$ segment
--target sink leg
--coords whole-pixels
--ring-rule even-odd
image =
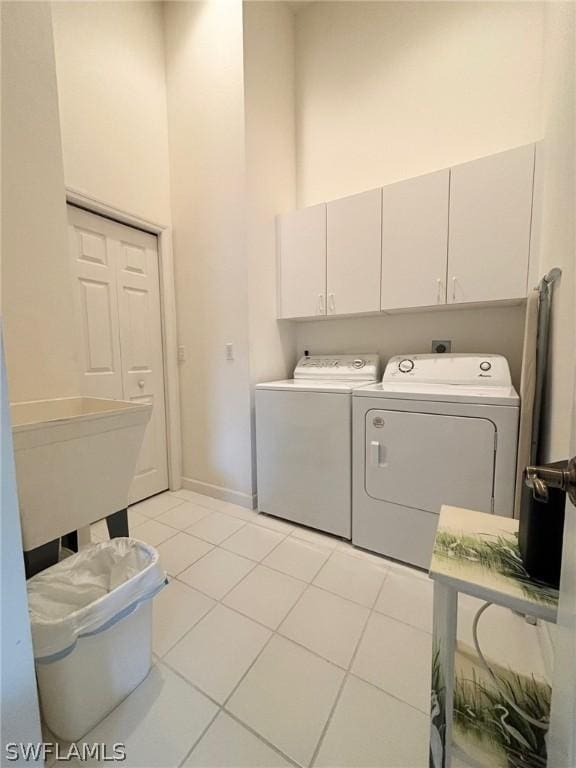
[[[76,530],[67,534],[62,537],[62,545],[67,548],[74,552],[78,552],[78,534]]]
[[[107,526],[110,538],[124,537],[128,537],[129,533],[127,509],[123,509],[106,517]]]
[[[25,571],[27,579],[42,571],[58,562],[60,541],[58,538],[34,549],[24,552]]]

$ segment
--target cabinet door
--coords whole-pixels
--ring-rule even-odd
[[[278,317],[283,318],[307,317],[326,314],[326,204],[321,204],[288,213],[278,218],[279,255],[278,274],[278,294],[279,306]]]
[[[327,277],[328,315],[380,311],[381,241],[381,188],[327,203]]]
[[[475,302],[503,299],[516,299],[526,297],[531,221],[534,157],[534,145],[527,145],[451,168],[448,264],[448,303]]]
[[[427,306],[446,303],[446,284],[448,228],[449,169],[383,187],[382,222],[382,271],[381,310]]]

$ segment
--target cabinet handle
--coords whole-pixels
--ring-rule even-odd
[[[335,294],[330,292],[329,296],[329,300],[328,307],[330,312],[334,312],[335,310]]]
[[[437,278],[437,304],[439,304],[443,303],[443,282],[441,278]]]
[[[452,279],[452,301],[456,303],[456,294],[457,282],[457,278],[454,276]]]
[[[325,297],[323,293],[322,293],[318,295],[319,300],[318,307],[318,313],[321,314],[325,314]]]

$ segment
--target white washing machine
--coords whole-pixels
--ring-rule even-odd
[[[381,383],[355,389],[353,400],[353,522],[352,541],[356,545],[423,568],[428,568],[441,504],[447,504],[507,516],[513,515],[519,407],[519,398],[512,385],[508,362],[500,355],[436,354],[398,356],[389,360]]]
[[[351,397],[354,387],[379,381],[379,360],[377,355],[316,355],[300,358],[291,380],[258,384],[255,392],[258,505],[260,511],[349,539],[351,535],[351,487],[352,457]]]

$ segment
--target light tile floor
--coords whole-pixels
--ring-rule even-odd
[[[186,490],[158,496],[130,508],[131,535],[157,546],[171,581],[154,601],[154,667],[146,681],[83,740],[127,743],[127,765],[133,768],[193,766],[197,768],[228,768],[290,766],[417,768],[427,766],[429,678],[431,647],[432,587],[427,575],[353,548],[349,543]],[[509,612],[493,615],[485,639],[487,651],[505,654],[506,636],[531,649],[526,659],[530,672],[543,673],[535,629]],[[462,632],[468,637],[475,602],[464,603]],[[92,529],[93,540],[107,539],[106,526],[99,522]]]

